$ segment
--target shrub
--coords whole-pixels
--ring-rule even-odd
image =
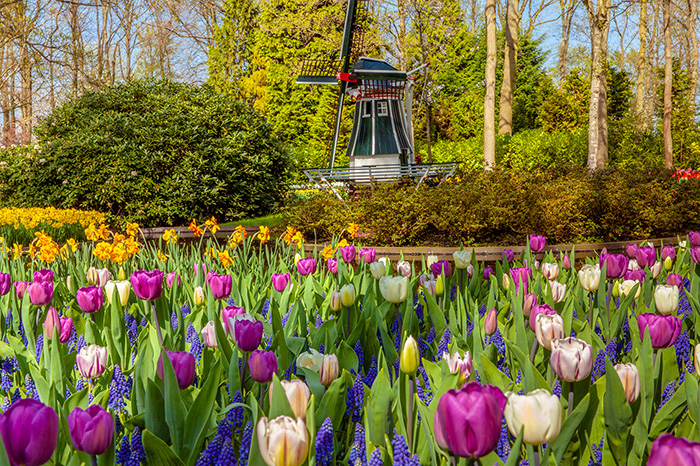
[[[17,205],[47,206],[96,210],[148,225],[182,224],[193,218],[213,216],[222,221],[267,214],[277,207],[286,184],[288,160],[281,143],[272,134],[269,126],[261,116],[246,104],[234,101],[208,87],[163,81],[136,81],[106,89],[102,92],[90,92],[55,109],[37,128],[38,142],[43,152],[25,160],[19,177],[14,174],[0,179],[0,204],[8,206]]]

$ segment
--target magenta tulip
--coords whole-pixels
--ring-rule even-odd
[[[278,369],[278,365],[276,355],[270,351],[254,350],[248,360],[248,364],[251,376],[257,383],[268,383],[272,381],[273,375]]]
[[[59,420],[55,411],[42,403],[31,398],[25,398],[15,402],[4,414],[0,415],[0,432],[11,466],[37,466],[42,465],[49,461],[56,448],[58,438]]]
[[[652,246],[645,246],[643,247],[639,247],[636,252],[636,259],[638,263],[641,268],[647,267],[652,267],[656,261],[656,249]]]
[[[502,257],[505,258],[508,263],[509,263],[513,262],[515,255],[514,251],[513,251],[509,249],[504,249],[502,253]]]
[[[54,276],[54,272],[50,270],[46,269],[42,269],[34,272],[33,277],[33,281],[42,283],[47,282],[53,282]]]
[[[273,288],[280,293],[284,291],[290,283],[291,277],[289,273],[283,274],[272,274],[272,280]]]
[[[643,341],[645,333],[648,329],[651,342],[653,348],[657,349],[670,347],[675,343],[681,331],[682,325],[681,319],[670,315],[660,315],[649,313],[644,313],[637,316],[637,321],[639,329],[640,337]]]
[[[105,453],[109,448],[112,442],[114,433],[114,421],[111,414],[100,405],[92,404],[85,411],[79,407],[74,408],[68,418],[69,433],[73,444],[76,449],[91,455],[100,455]]]
[[[607,264],[606,275],[607,279],[618,279],[623,277],[628,268],[629,258],[621,254],[606,254],[604,253],[600,255],[599,261],[601,269]]]
[[[670,273],[667,278],[666,283],[667,285],[676,286],[680,289],[682,288],[683,284],[683,276],[679,274],[676,274]]]
[[[245,309],[241,307],[235,306],[228,306],[222,309],[222,324],[225,332],[231,336],[235,335],[230,327],[230,319],[233,319],[236,315],[240,315],[245,314]]]
[[[51,302],[53,295],[54,287],[52,282],[49,281],[45,282],[33,282],[27,286],[27,290],[26,290],[29,295],[31,303],[37,306],[43,306],[47,305]]]
[[[317,261],[312,258],[303,258],[296,262],[297,269],[300,275],[305,276],[311,275],[315,273],[317,268]]]
[[[6,295],[10,291],[12,282],[11,277],[9,273],[0,273],[0,296]]]
[[[440,260],[430,265],[430,268],[435,278],[439,277],[444,272],[445,277],[449,277],[451,273],[451,266],[449,261],[445,260]]]
[[[646,466],[696,466],[700,465],[700,443],[688,440],[684,438],[678,438],[669,433],[666,433],[661,435],[653,442]]]
[[[76,299],[77,302],[82,311],[86,313],[94,313],[101,309],[104,301],[102,288],[97,286],[90,287],[84,287],[77,290]]]
[[[131,274],[131,282],[134,293],[139,299],[150,301],[157,299],[162,293],[164,272],[158,270],[148,271],[138,270]]]
[[[484,268],[483,277],[485,280],[489,280],[490,278],[494,273],[493,269],[490,267],[488,266]]]
[[[59,342],[62,343],[66,343],[70,338],[73,328],[73,318],[59,318],[59,325],[60,329]]]
[[[181,285],[181,279],[179,274],[175,272],[171,272],[167,274],[166,279],[166,284],[168,288],[172,288],[175,283],[179,286]]]
[[[234,325],[235,339],[239,349],[248,353],[257,349],[262,341],[263,331],[263,323],[256,320],[240,319],[240,318],[236,320]]]
[[[333,257],[334,258],[329,258],[327,261],[327,266],[330,272],[334,274],[338,274],[338,263],[337,259]]]
[[[626,247],[626,253],[629,259],[636,259],[636,255],[639,248],[637,244],[633,243],[632,244],[628,244]]]
[[[515,285],[515,290],[517,294],[520,288],[520,284],[522,283],[524,293],[528,293],[529,284],[529,280],[532,279],[532,270],[527,267],[521,267],[517,268],[510,269],[510,275]]]
[[[498,387],[487,385],[481,385],[477,382],[469,382],[458,390],[452,389],[447,392],[439,399],[434,419],[434,430],[436,440],[439,446],[457,456],[465,458],[480,458],[493,451],[496,447],[501,434],[502,422],[507,399]]]
[[[661,257],[662,260],[669,258],[673,261],[676,257],[676,251],[675,247],[670,245],[667,245],[662,248]]]
[[[538,314],[551,315],[555,315],[558,313],[547,304],[543,304],[541,305],[536,305],[532,307],[529,317],[529,324],[532,331],[535,332],[536,330],[536,322]]]
[[[543,250],[545,246],[546,242],[546,237],[542,235],[530,235],[529,242],[530,248],[532,251],[539,252]]]
[[[696,264],[700,264],[700,247],[695,247],[690,250],[692,259]]]
[[[692,231],[688,233],[688,238],[691,245],[695,247],[700,246],[700,232],[698,231]]]
[[[566,270],[570,270],[571,268],[571,260],[569,256],[570,255],[564,255],[562,261],[562,267]]]
[[[167,347],[166,349],[167,355],[173,367],[177,380],[178,385],[181,390],[190,386],[194,380],[195,374],[195,358],[191,353],[183,351],[167,351]],[[163,357],[161,353],[157,367],[157,373],[160,378],[164,380],[164,368]]]
[[[204,263],[195,263],[193,267],[194,271],[194,275],[197,276],[200,269],[200,268],[204,275],[207,275],[207,265]]]
[[[356,251],[354,245],[350,245],[346,246],[337,248],[340,252],[342,258],[345,263],[351,263],[355,260],[356,256]]]
[[[364,248],[359,251],[360,258],[364,260],[367,264],[373,263],[375,261],[376,253],[375,249],[371,248]]]
[[[624,279],[627,280],[632,280],[637,281],[641,284],[643,282],[645,278],[645,274],[644,270],[640,269],[636,270],[627,270],[624,275]]]
[[[15,281],[14,284],[16,296],[18,300],[22,300],[26,292],[29,283],[25,281]]]
[[[213,295],[214,299],[223,299],[228,298],[231,292],[232,286],[232,278],[230,275],[226,274],[219,275],[212,271],[210,271],[207,276],[207,282],[209,285]]]

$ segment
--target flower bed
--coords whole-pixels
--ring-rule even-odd
[[[480,459],[483,464],[589,464],[590,460],[634,464],[665,464],[669,451],[681,456],[698,434],[698,379],[693,361],[700,282],[700,233],[691,233],[680,247],[631,245],[624,255],[604,254],[573,271],[570,257],[542,252],[546,239],[535,235],[518,258],[509,252],[495,266],[485,267],[468,250],[456,251],[451,262],[428,257],[417,263],[379,259],[373,249],[336,244],[303,258],[303,236],[292,230],[273,244],[266,229],[250,235],[242,228],[225,241],[202,237],[202,243],[179,247],[172,233],[156,242],[140,245],[136,228],[103,240],[91,241],[48,262],[39,255],[0,256],[0,336],[2,407],[0,434],[12,464],[82,464],[97,456],[99,464],[214,465],[453,464],[453,457]],[[130,241],[140,246],[122,257],[104,253]],[[21,437],[11,433],[31,424]]]
[[[83,211],[72,209],[58,209],[50,208],[0,208],[0,235],[7,244],[14,244],[27,245],[33,241],[37,232],[43,232],[49,235],[57,242],[65,242],[71,238],[78,241],[85,240],[84,229],[92,223],[100,224],[104,222],[105,215],[94,211]]]

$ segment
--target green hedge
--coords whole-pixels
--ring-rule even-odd
[[[436,187],[423,186],[416,193],[413,186],[377,185],[372,196],[367,188],[360,189],[352,201],[343,202],[326,195],[319,195],[288,207],[285,212],[285,222],[309,235],[315,233],[321,237],[328,237],[344,230],[350,222],[356,222],[367,237],[365,241],[378,245],[457,245],[520,244],[526,234],[535,233],[546,235],[551,243],[566,243],[627,240],[669,236],[700,229],[700,220],[695,214],[700,207],[700,180],[674,181],[670,172],[605,170],[591,176],[586,171],[553,171],[549,172],[498,170],[491,173],[476,172]]]
[[[88,93],[55,109],[37,128],[37,147],[0,151],[0,160],[6,163],[0,173],[0,206],[47,206],[96,210],[150,226],[180,224],[214,215],[221,222],[267,214],[276,209],[281,201],[288,177],[288,157],[281,142],[274,137],[266,120],[245,103],[234,101],[208,87],[163,81],[136,81],[126,85],[118,85],[99,92]]]

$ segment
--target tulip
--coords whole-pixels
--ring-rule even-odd
[[[33,277],[33,281],[40,283],[53,282],[54,278],[54,272],[50,270],[46,269],[42,269],[34,272]]]
[[[668,275],[666,283],[668,285],[676,286],[680,289],[683,285],[683,276],[679,274],[674,274],[672,273]]]
[[[248,315],[245,314],[235,319],[234,327],[235,341],[239,349],[244,352],[248,353],[258,348],[262,340],[263,332],[263,323],[254,319]]]
[[[637,270],[629,270],[625,272],[624,276],[624,280],[628,280],[635,281],[642,283],[644,280],[646,276],[644,270],[639,269]]]
[[[377,261],[370,264],[370,270],[373,277],[378,280],[385,276],[386,276],[386,268],[383,262],[382,262]]]
[[[434,277],[436,278],[444,273],[444,277],[449,277],[451,273],[451,266],[449,262],[445,260],[441,260],[432,264],[430,267]]]
[[[209,321],[204,327],[201,332],[203,341],[207,347],[212,348],[217,348],[218,346],[216,336],[215,325],[214,321]]]
[[[455,267],[458,269],[465,269],[471,262],[472,252],[467,250],[460,250],[453,253],[453,259],[455,263]]]
[[[338,262],[337,260],[334,256],[333,258],[329,258],[327,261],[327,267],[330,273],[334,274],[338,274]]]
[[[687,245],[687,241],[683,240],[682,240],[678,242],[679,249],[680,251],[684,251],[686,249]]]
[[[120,268],[117,275],[117,279],[120,280],[126,280],[126,275],[124,270],[121,266]]]
[[[459,386],[463,385],[471,376],[473,369],[473,362],[469,351],[466,351],[461,358],[458,352],[454,352],[451,356],[448,352],[443,352],[443,359],[447,364],[449,369],[452,374],[459,374],[458,383]]]
[[[423,286],[424,290],[431,296],[435,297],[437,293],[436,291],[436,287],[437,283],[435,280],[428,280]]]
[[[280,416],[268,422],[268,417],[261,417],[257,426],[257,432],[258,444],[263,461],[269,466],[299,466],[305,462],[308,453],[309,445],[308,434],[305,423],[301,418],[293,419],[287,416]]]
[[[524,316],[529,318],[533,307],[537,305],[537,298],[535,294],[531,293],[526,294],[523,302],[523,312]]]
[[[440,397],[434,417],[434,426],[435,438],[439,446],[457,456],[467,458],[480,458],[492,452],[497,446],[501,433],[501,427],[507,400],[499,388],[491,385],[481,385],[476,382],[469,382],[458,390],[452,389]]]
[[[417,342],[412,336],[409,336],[404,343],[404,346],[400,358],[400,367],[401,371],[410,376],[414,376],[416,373],[420,364],[420,353]]]
[[[566,292],[567,285],[554,281],[549,281],[549,289],[553,300],[556,304],[564,300]]]
[[[544,263],[542,266],[541,271],[545,278],[549,280],[555,280],[559,274],[559,268],[557,263]]]
[[[66,278],[66,286],[68,290],[71,290],[71,277],[69,274]]]
[[[0,432],[9,461],[12,466],[41,466],[50,460],[56,448],[58,438],[59,420],[55,411],[42,403],[31,398],[25,398],[14,402],[6,412],[0,415]]]
[[[84,287],[77,290],[76,299],[77,302],[82,311],[86,313],[93,313],[101,309],[104,301],[102,288],[95,286],[88,287]]]
[[[616,364],[614,368],[620,378],[628,403],[633,403],[639,395],[640,391],[640,376],[637,367],[631,363],[627,363],[625,364]]]
[[[508,263],[511,263],[514,259],[515,255],[514,251],[513,251],[509,249],[504,249],[502,253],[503,258],[505,258]]]
[[[619,254],[606,254],[604,253],[600,255],[599,262],[601,269],[606,265],[606,277],[609,279],[615,279],[622,278],[628,267],[629,260],[626,256]]]
[[[298,262],[302,259],[302,257],[300,253],[296,253],[294,258],[294,262],[295,266],[296,266]]]
[[[670,257],[666,257],[663,262],[664,266],[664,269],[668,271],[671,270],[673,263],[671,258]]]
[[[641,285],[638,281],[634,280],[625,280],[619,284],[619,292],[621,296],[627,296],[632,290],[637,285],[637,289],[635,294],[634,299],[636,299],[640,296],[641,290]]]
[[[59,318],[59,326],[60,330],[59,341],[61,343],[66,343],[70,338],[73,328],[73,318]]]
[[[507,273],[503,273],[502,280],[503,288],[507,290],[508,288],[509,290],[510,282],[510,275]]]
[[[198,286],[194,288],[193,295],[193,299],[194,305],[199,306],[203,305],[205,301],[205,296],[203,288],[200,286]]]
[[[649,267],[653,266],[656,261],[656,249],[652,246],[644,246],[637,249],[636,258],[640,268]]]
[[[11,285],[12,284],[11,277],[9,273],[0,273],[0,296],[6,295],[10,291]]]
[[[86,275],[86,279],[89,286],[94,286],[98,285],[99,281],[99,276],[97,270],[94,266],[90,266]]]
[[[436,280],[435,281],[435,291],[436,295],[441,295],[444,291],[444,285],[443,281],[442,276],[438,276]]]
[[[651,344],[654,349],[667,348],[673,345],[677,339],[681,331],[682,324],[680,319],[676,317],[668,315],[657,315],[649,313],[644,313],[637,316],[637,321],[639,329],[640,337],[643,341],[645,331],[649,330]]]
[[[241,307],[235,306],[228,306],[223,308],[221,312],[222,318],[222,324],[226,334],[235,339],[235,334],[231,326],[231,322],[233,322],[235,316],[245,314],[245,309]]]
[[[251,376],[257,383],[267,383],[272,382],[273,374],[277,372],[278,368],[277,358],[273,352],[269,351],[256,350],[251,353],[248,363]]]
[[[524,395],[519,395],[512,392],[506,392],[507,402],[504,412],[509,432],[515,436],[519,436],[522,429],[523,435],[523,442],[530,445],[538,445],[550,442],[555,439],[560,433],[562,421],[562,409],[559,398],[544,389],[537,389]]]
[[[688,440],[684,438],[678,438],[669,433],[666,433],[659,436],[652,444],[646,466],[696,466],[700,465],[700,443]]]
[[[535,252],[539,252],[543,250],[545,246],[546,241],[546,237],[541,235],[530,235],[529,244],[531,250]]]
[[[678,308],[679,300],[679,289],[677,286],[661,285],[657,285],[654,292],[654,298],[656,309],[659,313],[667,315],[673,313]]]
[[[47,305],[52,301],[54,284],[47,280],[46,282],[33,282],[27,286],[27,292],[29,295],[31,303],[39,307]]]
[[[529,280],[532,279],[532,270],[527,267],[516,268],[510,269],[510,275],[513,280],[515,285],[515,290],[517,294],[522,283],[524,293],[528,294]]]
[[[201,265],[201,269],[204,274],[207,275],[207,265],[204,263],[195,263],[193,267],[194,271],[194,274],[196,277]]]
[[[342,308],[342,299],[341,295],[339,291],[334,291],[331,293],[330,300],[330,308],[335,312],[339,312]]]
[[[22,300],[26,292],[29,283],[25,281],[15,281],[14,284],[16,296],[18,300]]]
[[[663,260],[670,259],[671,261],[675,260],[676,256],[676,251],[674,246],[670,245],[667,245],[662,247],[661,258]]]
[[[487,315],[484,322],[484,330],[487,335],[493,335],[497,329],[497,313],[496,309],[491,309]]]
[[[627,256],[631,259],[635,259],[636,257],[637,252],[639,248],[637,244],[633,243],[626,245],[626,250]]]
[[[489,280],[494,273],[493,269],[491,267],[487,266],[484,270],[483,275],[484,280]]]
[[[696,373],[700,374],[700,343],[695,346],[694,351],[694,366]]]
[[[109,270],[105,268],[102,268],[97,270],[98,278],[98,285],[101,287],[105,287],[106,283],[110,280],[111,276],[111,274]]]
[[[112,443],[114,432],[114,421],[111,414],[99,405],[90,405],[85,411],[79,407],[75,407],[68,417],[69,432],[73,444],[76,449],[91,455],[99,455],[104,454]]]
[[[272,276],[272,280],[273,288],[277,291],[281,293],[287,288],[291,281],[291,277],[289,273],[279,274],[274,273]]]
[[[700,247],[696,247],[691,249],[690,248],[691,256],[692,260],[697,264],[700,263]]]
[[[98,377],[105,372],[108,358],[107,352],[107,348],[96,345],[85,345],[79,352],[76,357],[76,364],[82,376],[88,379],[93,379]]]
[[[397,270],[401,276],[409,278],[412,276],[412,264],[406,261],[399,261],[397,264]]]
[[[536,327],[535,331],[537,340],[540,345],[549,350],[553,349],[551,346],[552,340],[564,338],[565,334],[564,322],[562,317],[559,315],[552,315],[539,313],[537,317],[536,322]]]
[[[129,281],[123,280],[114,281],[110,280],[105,285],[104,290],[106,294],[108,302],[111,306],[115,289],[116,289],[121,305],[124,306],[127,304],[129,297],[131,289],[131,284]]]
[[[375,260],[376,255],[376,251],[372,248],[362,248],[364,249],[360,249],[359,255],[361,259],[363,259],[365,263],[370,264],[374,262]]]
[[[300,275],[305,276],[312,275],[316,272],[317,266],[317,261],[312,258],[303,258],[297,262],[296,266],[298,271]]]
[[[589,291],[595,291],[599,288],[601,273],[600,265],[597,264],[593,265],[587,264],[580,269],[578,273],[579,282],[584,290]]]
[[[319,379],[322,385],[326,387],[330,386],[332,382],[338,378],[339,370],[339,364],[337,356],[334,354],[329,355],[324,355],[319,374]]]
[[[652,278],[656,278],[660,275],[662,267],[662,262],[657,261],[654,264],[650,269],[652,276]]]
[[[693,246],[700,246],[700,232],[698,231],[692,231],[688,233],[688,239],[692,247]]]
[[[296,379],[290,380],[292,381],[282,380],[280,383],[284,390],[289,403],[296,418],[306,419],[306,413],[311,394],[307,385],[302,380]],[[270,385],[269,396],[270,404],[272,404],[274,384]]]
[[[536,319],[539,314],[551,315],[555,315],[558,313],[548,305],[543,304],[541,305],[535,305],[533,306],[529,316],[529,324],[532,331],[536,333]]]
[[[207,275],[207,282],[212,292],[213,297],[218,300],[228,298],[231,292],[232,284],[232,277],[228,274],[224,274],[220,275],[210,271]]]
[[[439,259],[437,255],[431,254],[429,254],[426,259],[426,266],[429,270],[431,268],[434,263],[438,262]]]
[[[134,293],[139,299],[150,301],[157,299],[162,293],[163,278],[164,273],[159,270],[147,271],[139,270],[133,273],[132,272],[130,279]]]
[[[168,351],[166,347],[167,356],[173,367],[179,388],[182,390],[188,387],[193,383],[195,375],[195,358],[191,353],[183,351]],[[158,360],[157,369],[157,375],[164,381],[164,367],[162,353]]]
[[[408,287],[408,281],[406,277],[391,277],[385,276],[380,278],[379,283],[379,288],[382,295],[386,301],[397,304],[402,302],[406,299]]]
[[[59,327],[60,332],[60,319],[57,310],[53,307],[49,307],[46,318],[44,322],[44,330],[45,338],[49,340],[53,338],[56,328]]]
[[[467,274],[469,279],[471,279],[473,277],[474,273],[474,267],[470,262],[466,268]]]
[[[181,285],[181,279],[179,274],[175,272],[171,272],[167,274],[166,279],[166,284],[168,288],[172,288],[176,281],[178,287],[179,286]]]
[[[571,260],[569,256],[570,255],[563,255],[562,263],[562,267],[567,270],[570,270],[571,268]]]
[[[341,297],[342,305],[348,307],[352,306],[355,302],[356,298],[356,292],[355,288],[353,284],[349,284],[341,287],[340,292]]]
[[[354,262],[356,255],[356,251],[354,245],[347,245],[349,246],[339,247],[338,249],[344,262],[349,264],[350,263]]]
[[[297,359],[297,367],[302,367],[313,371],[317,373],[320,372],[324,357],[323,354],[312,348],[308,352],[304,352],[299,355]]]
[[[593,363],[592,352],[592,347],[584,341],[571,337],[567,338],[552,340],[551,345],[551,351],[550,364],[557,375],[563,380],[569,382],[573,382],[582,380],[589,376],[591,372]]]

